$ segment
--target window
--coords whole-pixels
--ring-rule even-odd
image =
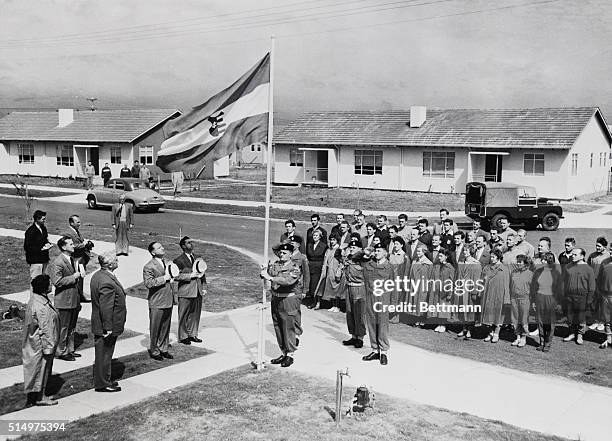
[[[355,174],[366,175],[382,174],[382,160],[383,154],[382,150],[355,150],[355,165],[354,172]]]
[[[257,149],[258,152],[262,151],[261,150],[261,146],[258,146]]]
[[[427,152],[423,152],[423,176],[435,177],[454,178],[455,152]]]
[[[254,152],[255,150],[255,146],[253,145],[251,145],[251,151]]]
[[[573,153],[571,157],[571,175],[573,176],[577,176],[578,166],[578,155],[577,153]]]
[[[594,153],[590,153],[590,168],[594,167],[593,166],[594,158]]]
[[[304,151],[296,149],[291,149],[290,152],[290,166],[292,166],[303,167],[304,161]]]
[[[140,146],[139,151],[140,163],[142,164],[146,164],[148,165],[153,164],[153,147],[152,145],[149,145],[145,146]]]
[[[18,148],[19,164],[34,164],[34,148],[33,144],[18,144]]]
[[[121,164],[122,160],[121,149],[121,147],[111,147],[110,150],[111,160],[111,164]]]
[[[74,158],[73,147],[70,145],[57,146],[57,154],[56,158],[57,162],[57,165],[66,166],[74,166]]]
[[[600,152],[599,159],[599,165],[601,166],[605,166],[606,164],[606,153],[604,152]]]
[[[524,155],[524,174],[532,176],[544,176],[545,165],[544,158],[544,154],[534,154],[528,153]]]
[[[124,183],[120,181],[116,181],[115,184],[115,189],[118,190],[124,190],[125,188]]]

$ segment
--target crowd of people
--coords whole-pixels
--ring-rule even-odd
[[[366,361],[379,360],[381,364],[388,364],[388,323],[403,323],[443,333],[453,328],[459,338],[470,339],[476,328],[486,329],[484,342],[498,343],[501,327],[510,326],[516,336],[511,345],[521,348],[526,346],[528,335],[538,339],[537,351],[550,352],[556,324],[564,316],[570,329],[562,341],[583,345],[586,329],[605,331],[606,337],[599,347],[604,349],[612,346],[612,258],[605,237],[597,237],[594,252],[588,253],[571,236],[565,239],[563,252],[556,256],[551,252],[551,237],[541,236],[535,246],[527,241],[525,229],[513,230],[507,218],[500,219],[497,228],[484,229],[484,222],[474,218],[470,229],[463,231],[450,219],[448,210],[440,209],[440,220],[431,226],[426,218],[419,218],[414,226],[409,224],[407,215],[399,214],[396,225],[391,225],[385,215],[376,216],[375,222],[367,222],[362,210],[354,210],[352,223],[342,214],[336,214],[336,223],[329,233],[323,228],[318,213],[311,216],[311,226],[304,235],[298,234],[294,220],[287,220],[278,245],[273,248],[280,259],[262,270],[261,277],[269,281],[272,295],[272,314],[281,355],[271,362],[285,367],[292,365],[302,331],[300,305],[315,309],[328,308],[330,312],[345,312],[349,337],[342,344],[362,348],[364,335],[369,334],[372,352],[362,358]],[[530,333],[529,324],[538,324]]]
[[[94,337],[95,359],[93,367],[95,392],[119,392],[122,388],[111,377],[111,363],[117,338],[123,333],[127,315],[125,290],[113,272],[119,267],[118,255],[127,254],[127,249],[120,248],[97,256],[100,269],[92,275],[90,283],[91,300],[85,297],[83,284],[87,266],[92,258],[93,243],[83,237],[80,229],[81,223],[78,215],[69,216],[67,229],[57,242],[58,255],[50,260],[49,251],[54,245],[49,242],[44,211],[36,210],[33,216],[34,222],[26,231],[24,245],[26,260],[30,267],[31,295],[25,312],[22,349],[26,406],[45,406],[56,405],[57,401],[45,393],[55,358],[71,363],[81,356],[75,349],[75,331],[82,302],[91,302],[91,331]],[[202,342],[198,335],[203,299],[207,292],[205,260],[194,252],[195,244],[191,238],[184,236],[179,242],[182,253],[172,261],[166,259],[163,245],[158,242],[151,242],[147,248],[152,258],[143,267],[143,282],[148,291],[150,334],[149,357],[159,361],[175,358],[169,351],[169,334],[173,305],[178,307],[178,337],[181,344],[188,345]],[[112,219],[130,224],[129,215],[122,219],[120,206]]]

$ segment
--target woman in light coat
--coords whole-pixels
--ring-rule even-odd
[[[56,405],[57,401],[46,395],[45,390],[48,380],[51,374],[54,356],[59,341],[60,325],[58,312],[49,300],[48,295],[51,291],[51,286],[49,276],[44,274],[36,277],[31,282],[33,293],[26,308],[23,333],[22,352],[24,375],[24,391],[27,396],[26,406],[36,405],[41,406]]]

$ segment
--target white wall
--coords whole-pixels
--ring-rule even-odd
[[[568,189],[567,182],[568,171],[564,164],[569,150],[563,149],[556,150],[548,149],[518,149],[511,152],[510,155],[503,157],[502,168],[502,178],[503,182],[510,182],[535,187],[539,196],[547,197],[568,198],[574,197],[571,193],[571,189]],[[531,153],[544,154],[544,159],[545,165],[544,176],[532,176],[524,174],[524,154]]]
[[[98,170],[101,171],[105,164],[108,163],[111,169],[112,177],[119,177],[119,175],[124,163],[131,169],[134,160],[132,144],[102,144],[99,148],[99,153]],[[117,147],[121,147],[121,164],[111,164],[111,147]]]
[[[605,128],[600,123],[594,115],[577,139],[574,145],[567,156],[564,166],[567,173],[567,186],[572,197],[577,196],[593,194],[606,194],[608,186],[608,174],[611,165],[609,157],[610,145],[604,132]],[[578,170],[576,176],[571,176],[571,153],[578,153]],[[605,152],[608,157],[605,166],[600,165],[599,158],[600,152]],[[593,153],[593,166],[590,165],[590,154]]]
[[[402,190],[413,191],[426,191],[447,193],[456,192],[464,192],[467,179],[467,149],[432,148],[410,147],[402,147],[403,153]],[[455,151],[455,166],[454,177],[450,178],[423,176],[423,151]]]
[[[281,184],[301,184],[303,180],[304,171],[303,167],[290,166],[290,150],[298,146],[294,147],[279,145],[274,145],[274,169],[273,182]]]

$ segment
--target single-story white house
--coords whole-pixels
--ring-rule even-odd
[[[86,110],[60,109],[52,112],[12,112],[0,119],[0,174],[9,174],[18,173],[38,176],[83,177],[85,167],[88,161],[92,161],[98,176],[105,163],[109,163],[113,176],[118,177],[123,164],[127,164],[131,168],[135,159],[146,163],[153,173],[162,172],[155,164],[160,146],[165,138],[162,128],[167,121],[180,115],[179,111],[175,109],[131,110]]]
[[[274,136],[274,184],[318,184],[333,187],[355,187],[393,190],[456,193],[464,192],[466,183],[472,181],[513,182],[537,187],[540,196],[564,198],[606,193],[608,189],[612,135],[599,107],[512,109],[429,109],[419,106],[406,111],[368,111],[317,112],[304,114]]]

